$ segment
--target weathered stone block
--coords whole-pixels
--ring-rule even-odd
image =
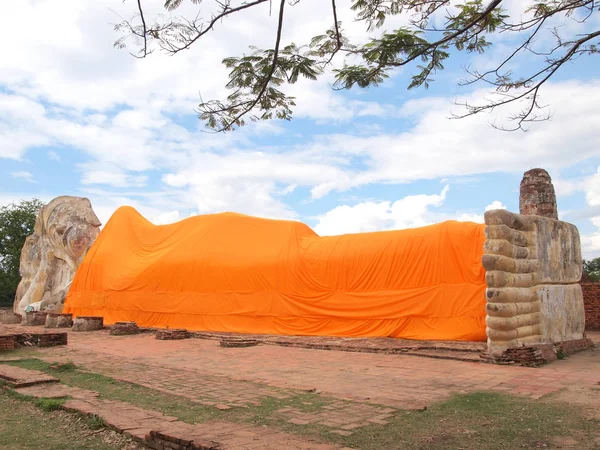
[[[139,328],[135,322],[117,322],[110,328],[110,335],[128,335],[137,334],[140,332]]]
[[[541,342],[555,342],[578,340],[584,338],[585,322],[585,316],[582,292],[581,288],[579,284],[569,284],[565,285],[541,285],[536,287],[535,291],[540,304],[540,313]]]
[[[157,331],[155,337],[160,340],[178,340],[185,339],[190,337],[190,333],[185,329],[161,329]]]
[[[89,331],[101,330],[103,327],[103,317],[89,316],[80,316],[73,319],[73,324],[72,331],[78,331],[82,332]]]
[[[22,316],[19,314],[14,313],[12,310],[1,309],[3,310],[0,310],[0,323],[5,324],[17,324],[22,323]]]
[[[27,312],[22,315],[22,325],[29,326],[40,326],[45,324],[47,313],[43,312],[35,311],[30,311],[32,312]]]
[[[72,314],[49,313],[46,318],[45,328],[70,328],[73,324]]]

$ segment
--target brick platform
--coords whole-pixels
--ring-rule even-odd
[[[190,333],[185,329],[158,329],[155,335],[156,339],[161,340],[177,340],[186,339],[191,337]]]
[[[72,331],[82,332],[91,331],[95,331],[103,329],[103,317],[87,316],[77,316],[73,322]]]
[[[40,326],[45,324],[47,315],[49,313],[37,311],[33,311],[31,312],[26,312],[22,317],[22,325],[29,326]]]
[[[118,336],[123,335],[131,335],[140,333],[140,329],[135,322],[116,322],[110,329],[110,335],[114,335]]]
[[[230,337],[226,338],[222,338],[220,341],[220,346],[228,348],[237,348],[250,347],[258,345],[260,341],[255,339],[239,338],[233,338]]]
[[[68,336],[66,332],[47,332],[43,333],[19,333],[14,335],[15,340],[17,345],[24,346],[51,347],[56,346],[67,345],[68,341]]]
[[[499,364],[515,364],[530,367],[537,367],[566,356],[588,349],[593,348],[594,344],[590,339],[584,338],[585,339],[567,341],[554,344],[543,344],[506,349],[501,355],[491,355],[484,352],[481,356],[483,360]]]
[[[0,324],[20,324],[22,321],[22,316],[18,314],[15,314],[12,310],[6,309],[0,309]]]
[[[15,388],[34,386],[39,384],[56,383],[60,380],[43,372],[2,364],[0,364],[0,378],[6,381],[10,385]]]
[[[583,294],[585,314],[585,329],[589,331],[595,330],[596,331],[600,331],[600,283],[586,282],[588,283],[580,283]]]
[[[45,328],[69,328],[73,325],[72,314],[49,313],[46,318],[45,324]]]

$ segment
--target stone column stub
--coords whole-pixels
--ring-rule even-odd
[[[555,191],[550,176],[547,171],[541,168],[535,168],[525,172],[520,185],[520,193],[519,202],[520,214],[525,215],[533,215],[545,217],[552,219],[558,220],[557,205]]]

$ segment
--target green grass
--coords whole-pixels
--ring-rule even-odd
[[[94,415],[90,417],[87,417],[87,424],[90,429],[95,430],[101,429],[105,427],[106,425],[104,421],[100,416]]]
[[[67,400],[64,398],[38,398],[33,401],[34,404],[43,410],[48,412],[53,411],[60,409],[60,406]]]
[[[10,389],[5,389],[4,391],[5,395],[7,395],[15,399],[22,401],[27,401],[32,403],[43,410],[48,412],[58,410],[63,403],[68,399],[67,397],[55,398],[38,398],[22,394]],[[0,385],[0,389],[1,388],[7,385]]]
[[[125,447],[130,441],[111,435],[95,434],[82,419],[75,415],[59,411],[46,412],[34,406],[32,402],[24,401],[9,394],[8,390],[0,389],[0,449],[15,450],[113,450],[124,448],[142,448],[140,447]]]
[[[21,367],[43,371],[58,377],[63,383],[99,392],[102,397],[127,402],[143,408],[155,410],[189,423],[198,423],[214,419],[258,425],[272,426],[289,432],[332,442],[351,447],[372,450],[397,448],[410,449],[510,449],[548,447],[555,446],[556,439],[570,437],[576,440],[578,449],[594,449],[600,446],[600,421],[584,420],[578,408],[568,404],[549,401],[539,401],[497,393],[484,392],[456,395],[444,402],[434,404],[423,411],[398,411],[388,425],[371,425],[355,430],[352,436],[341,436],[331,433],[328,427],[312,424],[299,426],[287,422],[288,417],[275,413],[279,409],[290,406],[310,413],[340,400],[317,394],[298,391],[298,395],[285,399],[264,398],[260,405],[221,411],[213,407],[201,405],[190,400],[96,374],[82,371],[72,367],[68,370],[59,369],[57,365],[33,359],[9,363]],[[356,403],[345,402],[351,406]]]
[[[71,372],[77,369],[77,366],[71,362],[66,362],[68,363],[59,363],[51,365],[50,368],[55,371],[60,372]]]

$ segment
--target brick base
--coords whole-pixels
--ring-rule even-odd
[[[3,350],[13,350],[15,347],[15,337],[12,335],[0,335],[0,351]]]
[[[46,318],[45,324],[45,328],[69,328],[73,325],[72,314],[49,313]]]
[[[26,312],[22,317],[22,325],[29,326],[36,326],[45,325],[46,319],[48,313],[44,312],[36,311]]]
[[[156,339],[163,340],[179,340],[189,338],[191,337],[190,333],[185,329],[161,329],[156,331],[156,336],[155,334]]]
[[[21,346],[29,346],[50,347],[62,345],[67,345],[68,340],[66,332],[58,332],[54,333],[25,333],[15,334],[14,338],[17,344]]]
[[[222,338],[220,341],[220,347],[247,347],[259,345],[260,341],[255,339],[239,338]]]
[[[567,341],[559,343],[539,344],[528,346],[510,348],[506,350],[500,355],[492,355],[486,352],[480,354],[481,358],[487,362],[499,364],[513,364],[531,367],[537,367],[547,363],[580,351],[595,347],[593,343],[588,337],[583,339]]]
[[[101,330],[103,327],[103,317],[89,316],[77,316],[73,321],[72,331],[83,332]]]
[[[151,431],[145,438],[145,444],[151,448],[157,450],[219,450],[222,448],[219,443],[212,441],[193,438],[193,440],[172,436],[162,432],[155,431]]]
[[[15,314],[12,310],[4,309],[0,309],[0,323],[5,324],[17,324],[22,323],[22,316],[18,314]]]
[[[131,335],[140,333],[140,329],[135,322],[117,322],[110,328],[110,335]]]

